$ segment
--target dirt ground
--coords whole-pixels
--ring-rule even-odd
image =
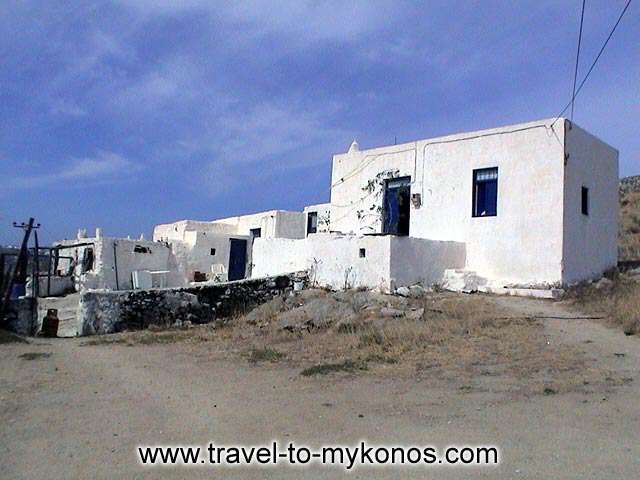
[[[507,337],[495,337],[495,325],[447,352],[448,343],[435,341],[416,353],[381,350],[398,361],[370,361],[368,369],[309,376],[300,373],[318,362],[319,347],[306,357],[297,343],[281,339],[276,347],[286,355],[282,360],[247,356],[247,348],[256,346],[254,338],[239,338],[233,331],[206,333],[226,337],[226,342],[209,341],[125,342],[103,344],[82,339],[34,339],[29,342],[0,344],[0,461],[2,478],[336,478],[344,474],[338,467],[243,469],[140,467],[135,448],[142,444],[259,444],[277,440],[312,446],[327,444],[352,445],[363,439],[376,444],[434,445],[441,448],[451,444],[494,445],[500,447],[502,463],[498,467],[466,468],[360,468],[350,473],[351,478],[640,478],[640,339],[591,320],[574,318],[581,315],[562,303],[510,297],[485,297],[485,301],[507,318],[543,316],[533,323],[516,324]],[[331,355],[344,356],[351,343],[327,346]],[[317,345],[330,337],[306,336],[302,346]],[[469,361],[445,362],[446,354],[463,357],[468,351]],[[439,364],[424,364],[435,349]],[[203,331],[196,329],[184,335],[200,337]],[[517,341],[524,347],[518,356]]]

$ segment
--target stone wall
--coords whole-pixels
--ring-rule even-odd
[[[293,290],[295,283],[300,282],[304,285],[307,281],[307,272],[299,272],[291,274],[216,284],[211,284],[180,288],[113,292],[109,291],[93,291],[82,293],[80,301],[79,317],[82,336],[148,328],[150,324],[166,327],[183,324],[186,320],[195,323],[206,323],[216,320],[223,320],[248,311],[254,307],[284,293]]]

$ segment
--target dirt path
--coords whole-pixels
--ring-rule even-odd
[[[503,297],[494,297],[494,301],[509,308],[517,314],[543,318],[546,332],[551,340],[568,345],[580,346],[584,349],[603,366],[634,376],[640,371],[640,341],[637,336],[627,336],[622,334],[620,330],[609,327],[597,321],[589,320],[589,316],[577,311],[570,305],[564,302],[548,301],[525,298]]]
[[[0,344],[0,465],[2,478],[215,478],[215,468],[141,468],[137,462],[135,446],[145,444],[265,443],[275,439],[317,446],[324,443],[353,444],[362,439],[379,444],[494,444],[501,448],[503,463],[498,467],[479,469],[359,469],[352,473],[352,478],[425,478],[425,474],[437,478],[638,478],[640,474],[640,378],[636,378],[640,365],[640,340],[591,321],[547,319],[544,326],[550,342],[579,346],[594,361],[634,380],[604,391],[513,398],[498,390],[464,392],[431,385],[425,381],[344,375],[315,378],[301,378],[298,370],[284,366],[250,366],[247,362],[227,362],[205,345],[174,344],[149,346],[81,346],[83,339],[36,340],[30,344]],[[226,470],[223,478],[338,478],[343,471],[330,467],[297,469],[290,468]],[[563,304],[518,298],[496,298],[496,302],[507,305],[517,315],[574,316]],[[24,354],[50,354],[44,357]]]

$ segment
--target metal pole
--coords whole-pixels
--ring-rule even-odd
[[[50,296],[51,278],[52,257],[52,250],[50,247],[49,249],[48,264],[47,285],[47,294],[48,298]]]
[[[5,274],[5,254],[1,253],[3,254],[0,254],[0,292],[4,292]]]
[[[113,246],[114,260],[115,279],[116,281],[116,290],[119,290],[118,272],[117,259],[117,241],[114,240]]]
[[[9,303],[12,287],[19,272],[23,280],[26,274],[26,270],[27,266],[25,260],[28,260],[28,254],[27,247],[29,238],[32,230],[39,227],[39,224],[34,227],[34,218],[30,218],[27,224],[24,223],[18,224],[14,221],[13,226],[17,228],[21,228],[25,231],[19,254],[17,259],[16,264],[8,283],[0,310],[0,319],[4,316]]]
[[[35,255],[33,263],[32,278],[32,292],[33,298],[31,306],[32,306],[32,321],[30,330],[32,334],[36,334],[38,315],[38,308],[39,286],[39,244],[37,230],[34,230],[34,249]]]
[[[34,247],[35,255],[33,267],[32,281],[33,285],[33,296],[37,299],[39,295],[39,244],[37,231],[34,231],[34,239],[35,249]]]

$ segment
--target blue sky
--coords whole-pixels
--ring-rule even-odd
[[[205,220],[274,208],[299,209],[308,204],[328,201],[331,154],[345,151],[354,137],[365,148],[381,145],[555,116],[570,98],[581,1],[430,1],[224,2],[189,0],[176,1],[38,2],[3,0],[0,11],[0,243],[16,243],[19,235],[10,222],[34,216],[43,224],[41,235],[46,242],[75,235],[76,228],[102,226],[108,235],[149,235],[154,224],[186,218]],[[576,103],[575,121],[620,150],[620,175],[640,174],[640,6],[634,1]],[[584,74],[624,5],[624,0],[588,0],[585,18],[581,70]]]

